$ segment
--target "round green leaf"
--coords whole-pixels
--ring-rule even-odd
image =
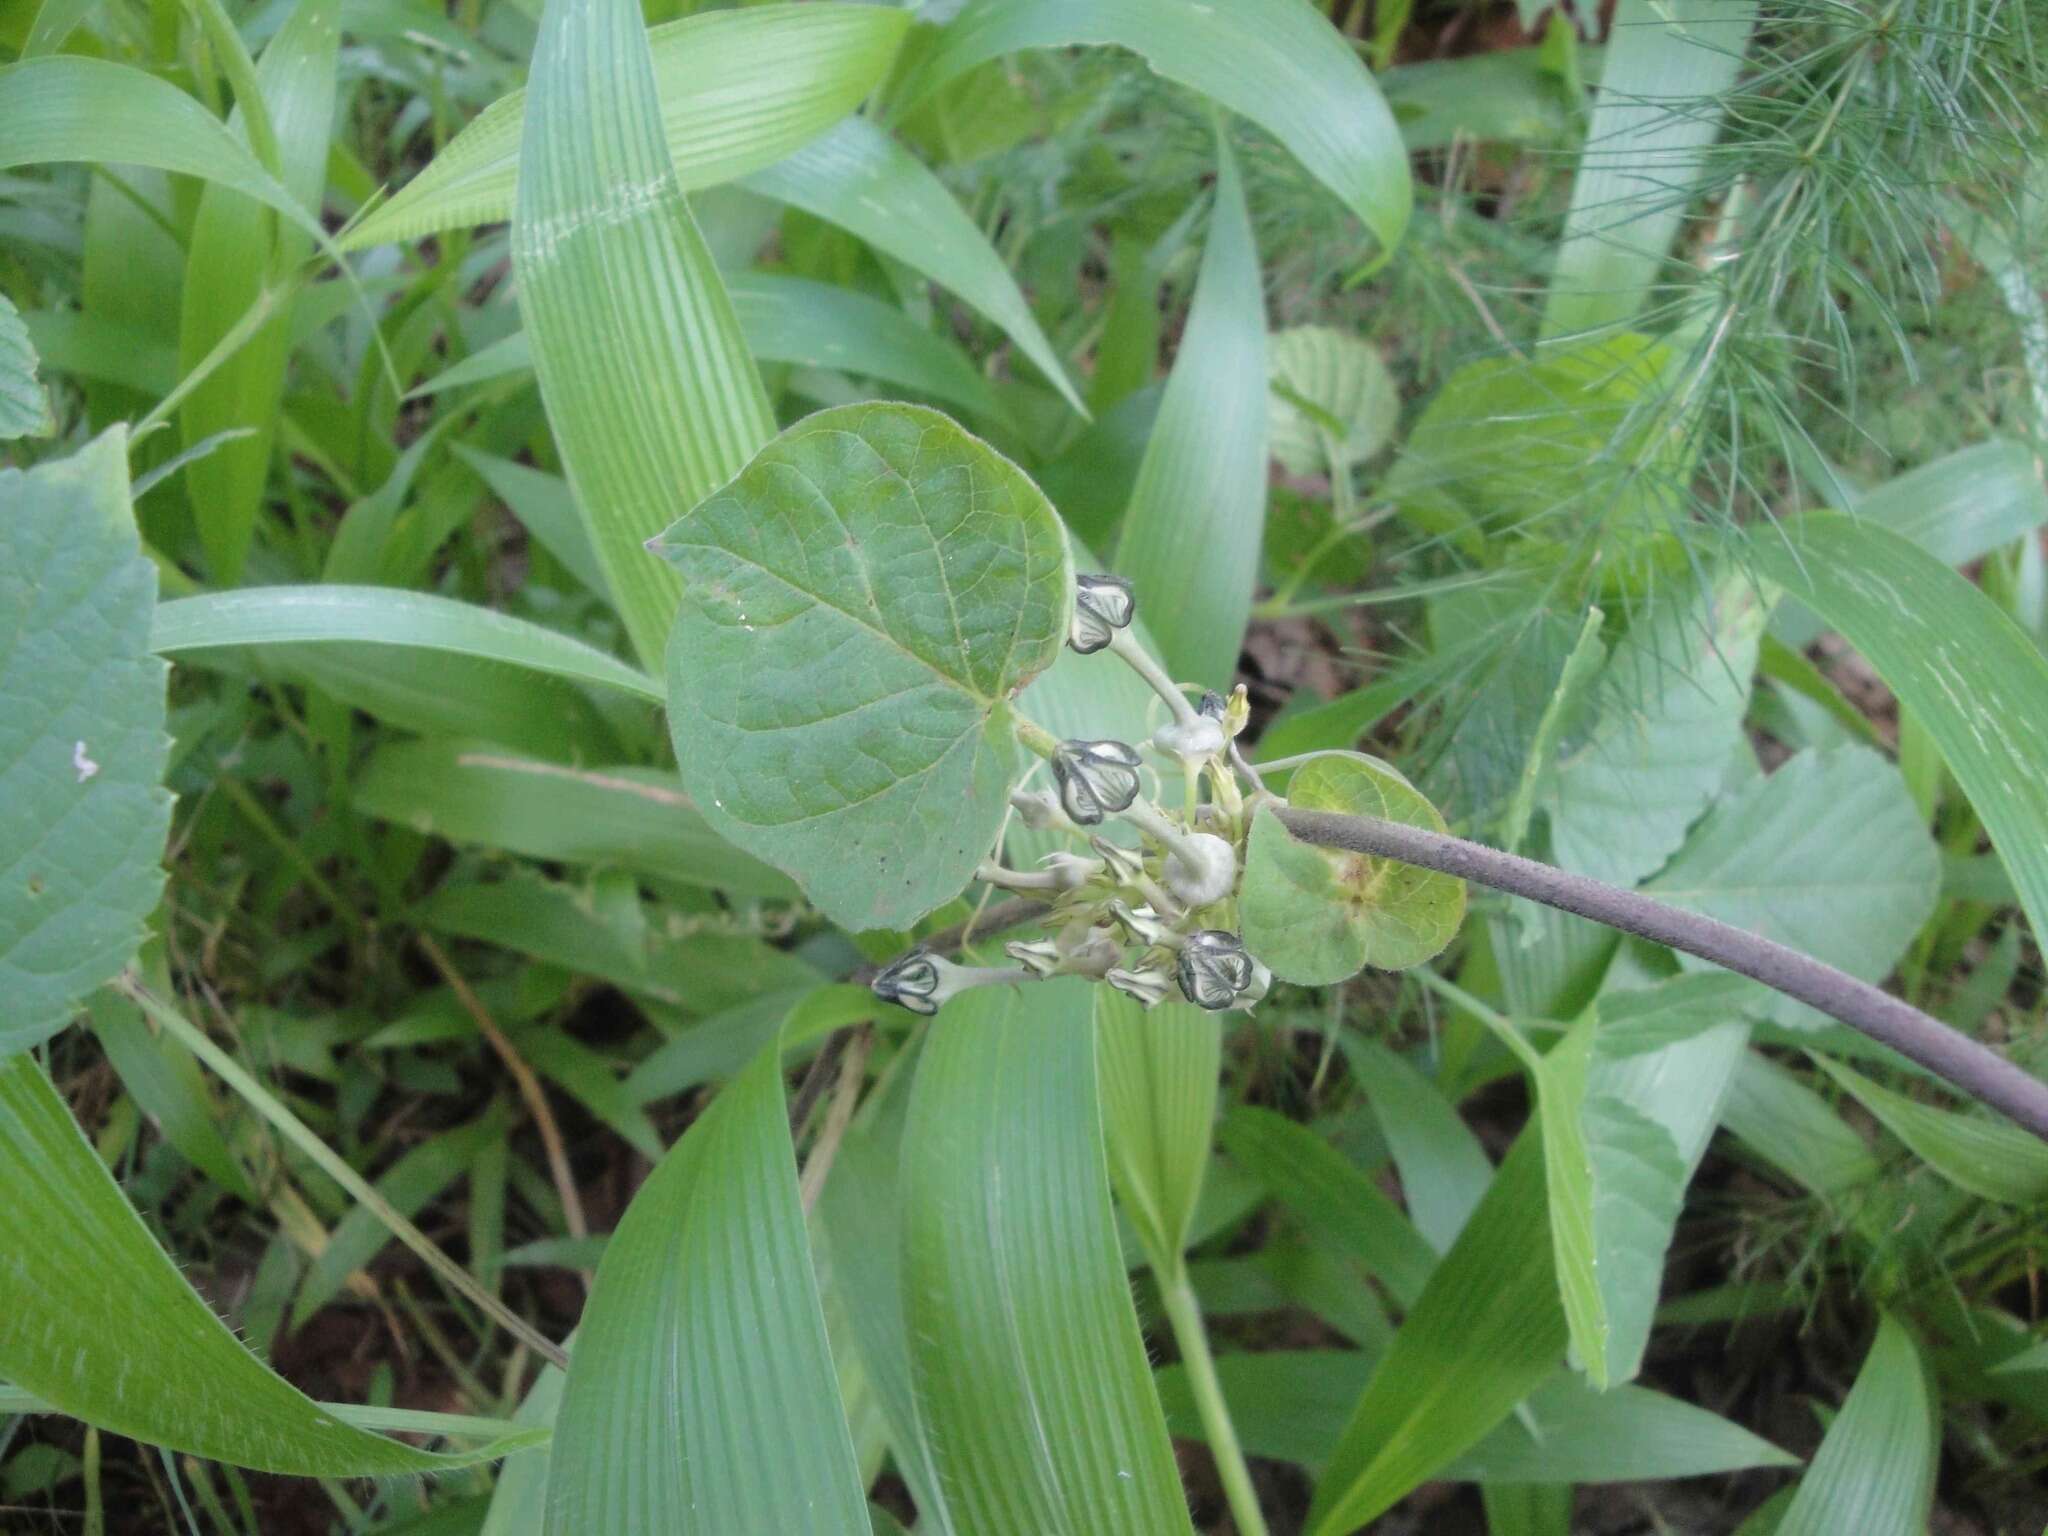
[[[1056,658],[1068,625],[1073,578],[1065,533],[1046,498],[1016,466],[934,410],[898,404],[867,403],[819,412],[780,434],[742,472],[655,542],[682,574],[686,592],[668,651],[670,722],[682,779],[702,814],[719,835],[794,876],[825,915],[849,929],[905,928],[961,890],[994,844],[1019,767],[1008,700]]]
[[[1422,963],[1442,950],[1456,933],[1465,912],[1465,883],[1449,876],[1369,855],[1326,850],[1294,840],[1271,810],[1262,809],[1254,819],[1240,901],[1243,936],[1249,950],[1281,979],[1304,984],[1330,984],[1345,979],[1369,964],[1385,969],[1402,969]],[[1395,771],[1360,755],[1316,757],[1294,773],[1287,799],[1295,807],[1374,817],[1443,832],[1446,826],[1432,804]]]
[[[1399,420],[1398,391],[1377,350],[1358,338],[1326,326],[1302,326],[1273,335],[1270,345],[1270,439],[1272,455],[1294,475],[1311,475],[1367,462],[1385,448]],[[1341,453],[1342,466],[1332,465],[1328,445],[1333,443]]]

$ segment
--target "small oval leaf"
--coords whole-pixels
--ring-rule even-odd
[[[790,873],[827,917],[851,929],[904,928],[960,891],[995,843],[1019,766],[1008,699],[1056,658],[1068,628],[1073,573],[1064,531],[1046,498],[1020,469],[936,411],[900,404],[868,403],[819,412],[780,434],[736,479],[663,534],[656,546],[682,572],[686,594],[668,652],[670,722],[682,779],[710,826],[727,840]]]
[[[1323,850],[1294,840],[1270,810],[1262,809],[1254,819],[1240,901],[1243,936],[1252,953],[1281,979],[1309,985],[1339,982],[1370,964],[1387,970],[1418,965],[1441,951],[1457,932],[1465,910],[1465,883],[1449,876],[1369,855]],[[1374,817],[1443,832],[1446,825],[1431,803],[1395,771],[1360,755],[1337,754],[1316,758],[1295,772],[1287,796],[1292,806]]]

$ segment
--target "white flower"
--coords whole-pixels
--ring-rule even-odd
[[[1135,969],[1116,968],[1108,971],[1104,978],[1108,984],[1148,1009],[1163,1000],[1169,988],[1169,978],[1164,971],[1149,968]]]
[[[1004,944],[1005,954],[1039,977],[1050,976],[1058,970],[1064,957],[1055,943],[1049,940],[1015,941]]]
[[[1108,908],[1111,918],[1132,943],[1153,946],[1168,942],[1170,929],[1151,907],[1132,908],[1120,900],[1112,900]]]
[[[1110,879],[1118,886],[1134,886],[1144,877],[1143,859],[1137,850],[1114,842],[1098,834],[1090,838],[1090,845],[1100,857]]]

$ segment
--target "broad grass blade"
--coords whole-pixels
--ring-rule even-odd
[[[544,1530],[551,1536],[694,1536],[749,1531],[799,1531],[818,1536],[870,1536],[863,1487],[841,1407],[799,1197],[777,1041],[719,1096],[644,1185],[605,1250],[577,1340],[556,1421]]]
[[[1096,1072],[1092,987],[1065,979],[1020,990],[981,988],[949,1006],[922,1054],[904,1143],[905,1297],[920,1405],[958,1527],[981,1536],[1041,1536],[1046,1531],[1189,1533],[1191,1526],[1132,1306],[1111,1214]]]
[[[1117,546],[1115,566],[1135,584],[1139,607],[1172,675],[1218,688],[1229,685],[1250,612],[1266,509],[1268,408],[1266,323],[1258,257],[1234,155],[1219,130],[1216,201],[1193,303]]]
[[[526,105],[511,245],[521,305],[551,426],[614,603],[643,665],[659,672],[682,589],[676,573],[643,546],[734,475],[775,432],[773,415],[710,252],[683,197],[666,141],[647,39],[637,7],[620,0],[551,0],[543,18]]]

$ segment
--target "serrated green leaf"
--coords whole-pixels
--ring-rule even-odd
[[[358,810],[434,835],[552,861],[615,867],[746,895],[789,898],[796,890],[785,876],[745,856],[710,833],[673,774],[629,765],[581,768],[510,754],[489,745],[434,741],[384,743],[354,779],[353,802]]]
[[[1679,846],[1722,782],[1730,756],[1742,742],[1743,721],[1767,608],[1745,575],[1734,575],[1679,602],[1659,604],[1633,625],[1592,687],[1592,720],[1559,760],[1539,804],[1549,817],[1551,856],[1567,870],[1630,888],[1659,870]]]
[[[1134,584],[1138,606],[1172,676],[1222,688],[1232,679],[1250,610],[1264,523],[1267,474],[1266,329],[1258,256],[1235,159],[1219,130],[1216,200],[1192,307],[1122,525],[1114,567]]]
[[[2038,768],[2048,757],[2048,661],[2028,635],[1969,582],[1903,539],[1839,515],[1809,515],[1791,526],[1792,544],[1765,543],[1756,550],[1758,567],[1858,648],[1909,713],[1929,732],[2007,866],[2035,935],[2048,934],[2048,778]]]
[[[1628,530],[1632,540],[1663,527],[1678,445],[1648,440],[1639,405],[1656,394],[1672,356],[1665,343],[1632,332],[1542,348],[1530,357],[1488,357],[1463,366],[1448,379],[1411,429],[1378,494],[1399,504],[1402,513],[1426,533],[1453,540],[1476,557],[1489,552],[1492,534],[1566,546],[1594,531]],[[1609,537],[1600,551],[1610,562],[1629,551]]]
[[[39,358],[23,318],[6,295],[0,293],[0,441],[27,436],[46,436],[55,429],[48,394],[37,378]]]
[[[324,233],[281,184],[268,174],[238,138],[189,95],[144,70],[73,54],[32,58],[0,70],[0,169],[28,165],[80,161],[141,166],[189,175],[233,188],[280,212],[304,231],[324,240]]]
[[[1927,1528],[1939,1442],[1938,1402],[1914,1340],[1901,1324],[1886,1314],[1851,1391],[1822,1442],[1776,1530],[1776,1536],[1835,1536],[1852,1531],[1861,1536],[1922,1536]]]
[[[1621,0],[1610,27],[1598,94],[1573,182],[1572,204],[1550,285],[1541,331],[1546,339],[1632,323],[1654,293],[1656,279],[1687,214],[1693,188],[1705,177],[1721,119],[1723,98],[1741,68],[1756,18],[1755,5],[1715,0]]]
[[[618,0],[589,4],[552,0],[543,17],[524,117],[511,245],[519,299],[547,415],[608,589],[643,666],[659,668],[682,590],[674,570],[646,553],[646,542],[736,473],[774,433],[774,419],[715,265],[681,190],[665,138],[647,40],[637,7]]]
[[[1632,1374],[1655,1311],[1665,1252],[1691,1170],[1667,1131],[1618,1095],[1589,1091],[1594,1034],[1585,1024],[1542,1061],[1541,1087],[1546,1137],[1546,1180],[1559,1285],[1575,1357],[1595,1388],[1603,1390]]]
[[[1813,1059],[1888,1130],[1945,1179],[1964,1190],[1991,1200],[2017,1205],[2032,1205],[2048,1198],[2048,1148],[2038,1138],[2005,1122],[1951,1111],[1920,1103],[1885,1087],[1818,1052]]]
[[[993,847],[1020,764],[1008,699],[1051,663],[1065,640],[1072,581],[1064,532],[1043,496],[1016,467],[938,413],[914,406],[873,404],[822,411],[784,432],[734,481],[661,537],[660,549],[682,573],[686,597],[670,650],[671,726],[683,782],[714,832],[793,875],[827,915],[848,928],[904,928],[961,890]]]
[[[544,1529],[553,1536],[611,1531],[643,1536],[691,1536],[747,1530],[805,1531],[825,1536],[869,1536],[862,1482],[840,1403],[799,1195],[777,1041],[714,1100],[640,1190],[608,1243],[584,1314],[556,1419]]]
[[[1557,773],[1557,754],[1565,734],[1583,717],[1596,678],[1602,674],[1609,656],[1600,637],[1605,615],[1598,607],[1588,607],[1577,641],[1564,657],[1558,679],[1531,736],[1522,772],[1500,823],[1500,847],[1511,853],[1520,851],[1536,808],[1538,795],[1549,789]]]
[[[1270,340],[1271,394],[1269,404],[1269,436],[1272,456],[1293,474],[1307,475],[1348,470],[1373,458],[1385,447],[1399,421],[1400,403],[1397,388],[1376,347],[1355,336],[1328,327],[1309,325],[1275,333]]]
[[[1652,1324],[1683,1192],[1707,1147],[1750,1034],[1742,1014],[1761,996],[1755,984],[1722,973],[1683,976],[1641,991],[1605,994],[1599,1001],[1582,1118],[1593,1170],[1595,1267],[1607,1327],[1604,1359],[1608,1381],[1625,1381],[1637,1374]]]
[[[1376,235],[1385,254],[1397,247],[1407,223],[1413,196],[1406,153],[1392,114],[1351,45],[1317,9],[1290,0],[1245,0],[1195,13],[1172,0],[974,0],[942,29],[900,93],[906,104],[934,92],[976,66],[1016,51],[1093,44],[1126,48],[1143,55],[1154,71],[1211,98],[1268,129]]]
[[[166,666],[150,653],[149,616],[156,597],[156,568],[142,556],[129,501],[126,434],[116,428],[71,457],[27,471],[0,470],[0,757],[0,970],[0,1057],[36,1044],[65,1027],[80,997],[132,958],[163,885],[162,856],[169,828],[171,797],[161,786],[168,752],[165,704]]]
[[[1361,854],[1328,851],[1295,841],[1271,811],[1262,808],[1254,821],[1239,900],[1245,943],[1280,978],[1304,984],[1334,984],[1369,964],[1384,969],[1404,969],[1429,959],[1451,942],[1464,918],[1465,882],[1414,866]],[[1287,799],[1293,807],[1376,817],[1443,833],[1446,825],[1433,806],[1395,771],[1359,754],[1333,754],[1316,758],[1293,773]]]
[[[1042,1536],[1047,1531],[1190,1533],[1190,1522],[1133,1310],[1111,1213],[1096,1081],[1093,990],[1085,981],[1059,980],[1019,989],[979,988],[952,1004],[927,1041],[914,1090],[904,1144],[905,1294],[919,1401],[955,1522],[980,1536]]]
[[[188,451],[224,431],[248,432],[187,463],[184,474],[197,530],[216,584],[238,585],[266,486],[292,340],[290,314],[277,313],[187,396],[179,412],[179,426]],[[181,316],[180,367],[193,372],[238,324],[271,282],[304,260],[310,241],[297,227],[280,228],[271,212],[228,187],[213,185],[203,192],[189,238]],[[334,109],[340,30],[340,0],[299,0],[256,64],[255,77],[276,142],[281,184],[309,215],[318,217]],[[238,106],[229,130],[248,135],[244,111]]]
[[[1114,1187],[1154,1270],[1163,1276],[1177,1268],[1209,1163],[1219,1075],[1221,1035],[1219,1016],[1176,1000],[1148,1010],[1107,986],[1095,989],[1096,1040],[1106,1142]]]
[[[434,1455],[351,1427],[292,1387],[249,1353],[197,1294],[125,1200],[34,1057],[23,1053],[0,1062],[0,1185],[35,1196],[0,1204],[0,1375],[64,1413],[108,1431],[232,1465],[297,1476],[384,1476],[433,1472],[488,1460],[518,1447],[501,1443],[457,1456]]]
[[[783,159],[855,109],[886,73],[904,34],[909,17],[890,7],[780,4],[687,16],[646,33],[664,135],[680,186],[686,191],[730,181]],[[502,220],[511,214],[518,178],[527,92],[517,90],[486,107],[425,168],[338,242],[346,250]]]
[[[1895,767],[1864,747],[1842,747],[1826,753],[1803,752],[1715,805],[1660,875],[1644,888],[1661,899],[1805,951],[1867,981],[1880,981],[1934,911],[1940,884],[1940,857]],[[1774,993],[1757,1004],[1760,1011],[1781,1023],[1809,1023],[1817,1014]]]

